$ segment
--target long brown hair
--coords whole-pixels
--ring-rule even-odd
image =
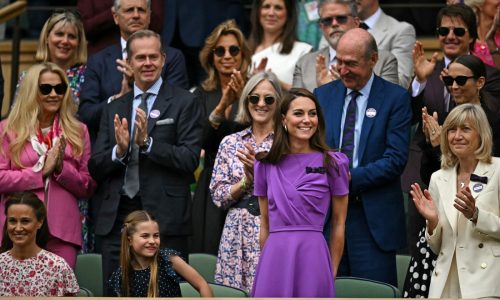
[[[157,223],[156,219],[151,214],[144,210],[139,210],[131,212],[125,219],[122,230],[121,240],[120,266],[122,274],[121,283],[123,295],[119,295],[122,297],[130,297],[130,286],[129,284],[130,272],[132,268],[131,263],[134,254],[132,251],[129,238],[136,232],[136,228],[139,223],[152,221]],[[148,292],[147,297],[156,297],[159,295],[158,288],[158,250],[152,260],[150,266],[150,278],[148,286]]]
[[[267,153],[260,153],[257,155],[257,159],[273,164],[278,163],[283,157],[285,155],[290,153],[290,146],[288,133],[283,126],[283,119],[286,115],[292,102],[299,97],[305,97],[313,101],[316,107],[318,119],[318,124],[317,129],[309,141],[312,149],[324,153],[324,166],[326,167],[331,163],[331,158],[328,154],[330,148],[325,141],[325,130],[324,117],[322,111],[316,98],[311,92],[303,88],[293,88],[285,94],[278,109],[276,111],[274,118],[274,139],[270,151]]]

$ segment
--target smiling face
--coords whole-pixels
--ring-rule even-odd
[[[54,88],[52,88],[49,94],[45,95],[44,96],[38,88],[38,101],[40,108],[40,114],[45,117],[52,117],[60,110],[64,96],[64,95],[57,94]],[[43,84],[47,84],[53,86],[60,84],[63,82],[59,75],[59,74],[47,71],[40,75],[39,80],[39,86]]]
[[[329,44],[332,48],[336,49],[338,41],[345,32],[350,29],[359,27],[359,19],[351,16],[351,10],[348,4],[333,3],[328,3],[323,5],[321,9],[320,14],[321,19],[332,17],[347,17],[346,23],[341,24],[335,19],[332,20],[331,24],[319,24],[324,36],[327,40]]]
[[[485,78],[481,76],[478,80],[471,78],[467,79],[466,83],[462,86],[458,85],[455,80],[452,85],[448,87],[457,105],[468,103],[480,104],[479,92],[484,84]],[[448,68],[448,75],[454,78],[461,76],[472,77],[473,73],[470,69],[463,65],[455,62],[450,64]]]
[[[452,128],[448,130],[447,134],[447,138],[451,152],[458,158],[465,158],[475,156],[474,152],[479,148],[480,144],[480,140],[479,135],[477,129],[473,127],[471,122],[464,122],[463,125],[456,128]]]
[[[154,257],[159,248],[160,242],[160,235],[159,230],[158,223],[154,221],[144,221],[146,222],[141,222],[136,225],[135,231],[132,235],[128,237],[131,249],[134,254],[137,261],[138,261],[144,266],[143,262],[149,260]]]
[[[453,59],[461,55],[465,55],[469,53],[469,46],[472,42],[472,39],[465,23],[461,18],[455,17],[443,16],[439,27],[456,28],[461,28],[465,29],[465,35],[460,37],[456,35],[452,29],[446,36],[437,35],[439,40],[441,49],[448,58]]]
[[[242,62],[242,56],[241,49],[237,39],[233,34],[229,34],[225,35],[222,35],[215,46],[214,49],[221,47],[225,48],[224,55],[220,57],[213,53],[213,57],[215,69],[221,74],[226,75],[231,75],[233,70],[233,69],[240,70]],[[240,50],[237,55],[233,56],[229,52],[230,47],[236,47],[240,48]]]
[[[70,63],[73,58],[75,54],[76,49],[78,46],[78,32],[74,25],[65,22],[65,21],[61,21],[56,23],[50,32],[47,39],[48,49],[49,49],[50,61],[55,63],[61,66],[65,66]]]
[[[273,117],[277,106],[276,101],[269,105],[264,100],[266,96],[270,96],[276,99],[276,92],[274,88],[271,83],[267,80],[263,80],[258,84],[250,94],[250,95],[254,95],[259,96],[259,101],[255,105],[247,100],[248,109],[252,119],[252,124],[259,124],[264,125],[269,124],[273,121]]]
[[[133,33],[143,29],[147,29],[149,27],[150,19],[150,11],[147,6],[147,0],[120,0],[120,7],[117,12],[112,7],[112,12],[115,23],[119,26],[121,35],[126,41]]]
[[[274,33],[278,33],[282,32],[284,27],[287,20],[287,12],[284,0],[263,0],[260,7],[260,23],[262,27],[265,32]]]
[[[160,78],[163,66],[165,62],[165,56],[160,50],[161,45],[159,39],[153,36],[147,37],[137,38],[132,41],[130,45],[130,57],[128,57],[128,61],[133,70],[135,83],[142,91],[146,91],[150,87]]]
[[[314,101],[306,97],[298,97],[291,101],[288,111],[284,117],[283,115],[283,125],[286,125],[287,131],[288,131],[289,141],[291,145],[307,142],[309,141],[316,131],[318,127],[318,118],[317,109]]]
[[[500,0],[485,0],[483,4],[480,8],[481,13],[482,13],[491,18],[492,20],[494,17],[497,9],[500,5]]]
[[[13,244],[13,247],[36,247],[36,238],[37,230],[41,228],[42,224],[42,221],[37,220],[34,209],[32,207],[25,204],[14,204],[8,207],[6,218],[7,232]]]

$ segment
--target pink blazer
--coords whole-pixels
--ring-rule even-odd
[[[35,173],[32,169],[39,157],[28,140],[25,145],[20,158],[21,162],[24,167],[20,168],[11,161],[9,151],[9,145],[13,138],[13,134],[8,134],[1,142],[2,148],[0,155],[0,228],[4,227],[5,217],[4,209],[6,198],[9,193],[32,190],[42,201],[45,201],[47,209],[47,218],[50,234],[64,241],[78,245],[82,245],[81,222],[81,216],[76,199],[90,197],[95,189],[96,183],[91,177],[88,170],[88,161],[90,157],[90,141],[87,127],[82,123],[82,128],[84,132],[84,150],[81,156],[73,158],[71,145],[67,144],[65,151],[63,167],[61,173],[50,177],[46,202],[44,198],[44,184],[41,171]],[[0,125],[0,132],[4,132],[5,120]],[[0,241],[4,234],[0,232]]]

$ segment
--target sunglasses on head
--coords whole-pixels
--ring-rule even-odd
[[[332,16],[321,18],[319,19],[319,23],[324,26],[330,26],[332,23],[334,19],[335,19],[338,24],[343,24],[347,23],[349,15],[341,15],[337,16]]]
[[[213,52],[214,54],[219,57],[223,57],[224,56],[226,52],[226,48],[222,46],[219,46],[215,48],[214,47]],[[240,47],[233,45],[228,48],[229,54],[234,57],[238,55],[240,51]]]
[[[467,29],[462,27],[454,27],[456,28],[448,27],[439,27],[435,30],[437,30],[438,35],[443,36],[447,36],[451,30],[452,32],[453,30],[454,35],[460,37],[464,36],[467,31]]]
[[[458,76],[454,77],[450,76],[443,76],[442,78],[444,83],[448,86],[452,86],[454,81],[455,82],[460,86],[464,86],[468,79],[473,78],[475,77],[471,76]]]
[[[39,89],[42,95],[49,95],[52,91],[53,90],[57,93],[55,94],[61,95],[65,94],[67,89],[67,85],[64,83],[60,83],[55,85],[45,84],[41,84],[39,85]]]
[[[253,104],[258,104],[260,100],[261,97],[258,95],[252,94],[254,95],[250,95],[247,97],[249,102]],[[275,101],[275,97],[270,95],[265,95],[267,96],[263,96],[265,104],[268,105],[272,105]]]

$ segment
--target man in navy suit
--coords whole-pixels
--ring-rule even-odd
[[[121,38],[120,43],[107,47],[89,58],[84,83],[82,87],[78,114],[81,120],[87,125],[92,143],[96,140],[101,112],[106,104],[130,91],[132,79],[132,71],[126,60],[125,44],[130,35],[137,31],[149,28],[151,13],[150,0],[121,0],[116,2],[111,9],[115,23],[119,26]],[[162,72],[162,77],[172,85],[188,89],[188,84],[186,66],[183,54],[175,48],[166,47],[166,62]]]
[[[120,248],[120,235],[125,217],[134,210],[144,209],[155,215],[158,221],[162,246],[176,249],[183,258],[187,260],[188,242],[187,238],[191,231],[191,203],[190,184],[194,182],[194,171],[198,165],[202,139],[201,108],[195,96],[186,90],[172,86],[161,78],[161,71],[165,62],[165,54],[161,49],[160,35],[149,30],[142,30],[134,33],[127,42],[128,62],[133,71],[134,83],[131,91],[106,105],[103,111],[98,135],[89,164],[89,172],[100,185],[94,197],[99,204],[95,226],[96,234],[102,242],[103,269],[104,281],[118,267]]]
[[[373,70],[378,58],[377,44],[372,36],[363,29],[356,28],[346,32],[338,42],[337,51],[337,68],[341,78],[315,89],[314,93],[317,97],[326,118],[326,140],[330,147],[339,149],[351,157],[351,176],[349,202],[345,233],[346,238],[343,256],[336,276],[354,276],[386,282],[397,287],[396,251],[406,245],[405,232],[405,220],[400,176],[407,162],[410,133],[411,111],[409,95],[406,90],[375,75]],[[350,156],[347,152],[347,140],[352,143],[353,149]],[[348,105],[354,100],[354,106]]]

